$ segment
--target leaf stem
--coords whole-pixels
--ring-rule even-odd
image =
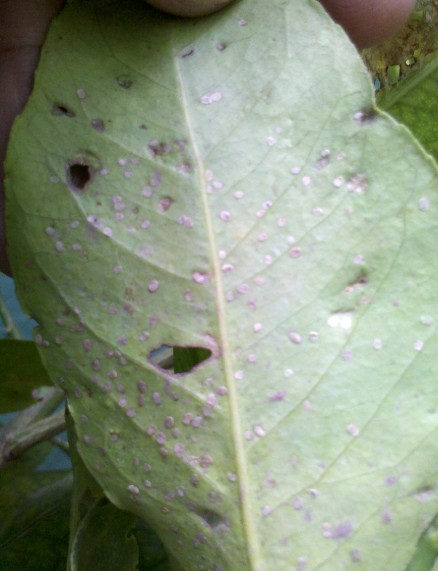
[[[33,446],[56,435],[65,428],[65,422],[63,418],[63,410],[48,417],[48,416],[64,399],[64,393],[58,388],[51,387],[38,390],[42,393],[42,397],[39,402],[24,410],[17,413],[9,423],[4,427],[0,436],[0,469],[4,468],[10,461],[16,458]]]
[[[8,338],[16,339],[20,340],[22,337],[18,326],[9,307],[4,298],[3,294],[0,291],[0,320],[3,321],[6,333]]]
[[[22,455],[26,451],[35,445],[45,440],[48,440],[61,432],[65,429],[65,419],[64,410],[60,410],[50,416],[35,422],[19,430],[8,432],[3,440],[1,448],[0,469],[4,467],[6,464]]]
[[[70,448],[68,442],[56,436],[52,438],[51,437],[50,441],[53,445],[57,447],[69,456]]]
[[[11,421],[6,426],[4,431],[6,432],[19,431],[33,423],[46,417],[59,405],[64,401],[64,394],[60,389],[53,387],[43,387],[37,390],[37,394],[40,398],[39,402],[17,413]]]

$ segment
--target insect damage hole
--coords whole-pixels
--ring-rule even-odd
[[[158,348],[151,351],[148,356],[148,361],[156,367],[178,374],[187,374],[212,356],[212,351],[204,347],[182,346],[174,346],[163,344]]]
[[[81,194],[85,191],[87,187],[91,182],[93,178],[94,174],[93,169],[86,162],[82,161],[77,161],[72,163],[67,166],[67,175],[68,183],[72,190],[76,192]]]
[[[76,116],[75,115],[74,111],[73,111],[63,104],[56,102],[55,102],[52,107],[51,112],[53,115],[58,116],[63,116],[71,118]]]

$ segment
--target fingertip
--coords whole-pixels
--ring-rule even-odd
[[[352,40],[359,49],[372,46],[381,42],[395,34],[407,21],[416,4],[416,0],[369,0],[365,2],[361,0],[321,0],[321,2],[336,22],[342,25]]]

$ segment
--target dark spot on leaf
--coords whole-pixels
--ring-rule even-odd
[[[118,85],[124,89],[128,89],[132,86],[133,82],[127,75],[118,75],[116,79]]]
[[[163,142],[152,141],[149,145],[149,149],[151,152],[153,156],[161,156],[165,155],[169,153],[171,149],[170,145],[167,144]]]
[[[103,120],[99,118],[95,118],[91,120],[91,126],[97,131],[101,133],[105,131],[105,124]]]
[[[216,49],[220,52],[224,51],[225,50],[227,46],[223,43],[221,42],[216,45]]]
[[[151,351],[148,356],[148,361],[158,368],[170,371],[176,374],[184,374],[188,373],[212,356],[212,350],[202,347],[190,347],[164,345]]]
[[[359,289],[361,289],[365,287],[368,283],[368,278],[366,270],[362,270],[355,279],[354,279],[347,285],[345,289],[345,293],[351,293]]]
[[[372,123],[376,120],[378,116],[376,110],[371,108],[372,109],[363,110],[358,112],[354,114],[354,119],[356,123],[360,126],[366,126]]]
[[[162,212],[167,212],[171,206],[174,202],[174,200],[170,197],[165,197],[161,199],[158,204],[159,210]]]
[[[278,402],[284,400],[284,399],[287,395],[287,391],[285,390],[279,390],[268,397],[268,402]]]
[[[87,187],[90,183],[93,177],[93,171],[91,167],[84,162],[78,161],[68,165],[67,170],[67,175],[68,183],[72,190],[78,193],[83,193]]]
[[[350,551],[350,555],[352,562],[357,563],[355,562],[360,562],[362,559],[361,553],[359,549],[355,548]]]
[[[54,103],[51,111],[53,115],[58,116],[63,116],[68,117],[70,118],[75,117],[75,113],[65,105],[58,103]]]
[[[189,49],[181,54],[182,59],[183,58],[187,58],[193,55],[194,53],[194,49]]]
[[[212,510],[206,509],[195,510],[195,512],[210,528],[215,529],[226,524],[223,516]]]

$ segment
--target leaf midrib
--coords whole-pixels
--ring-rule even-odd
[[[178,90],[180,94],[181,108],[186,125],[189,140],[192,146],[195,162],[195,170],[197,174],[197,184],[199,192],[202,212],[204,217],[211,263],[214,277],[219,335],[219,345],[222,349],[221,353],[224,366],[225,381],[228,389],[228,395],[231,419],[231,429],[236,457],[237,478],[239,487],[244,535],[246,540],[248,561],[252,570],[259,571],[262,567],[262,561],[256,531],[255,520],[251,503],[249,480],[245,456],[245,449],[242,434],[240,413],[238,405],[238,394],[233,379],[233,369],[230,357],[229,339],[225,315],[225,297],[220,264],[218,259],[213,222],[207,196],[203,189],[206,178],[206,171],[197,142],[189,110],[189,101],[182,72],[177,55],[172,54],[174,64]]]

